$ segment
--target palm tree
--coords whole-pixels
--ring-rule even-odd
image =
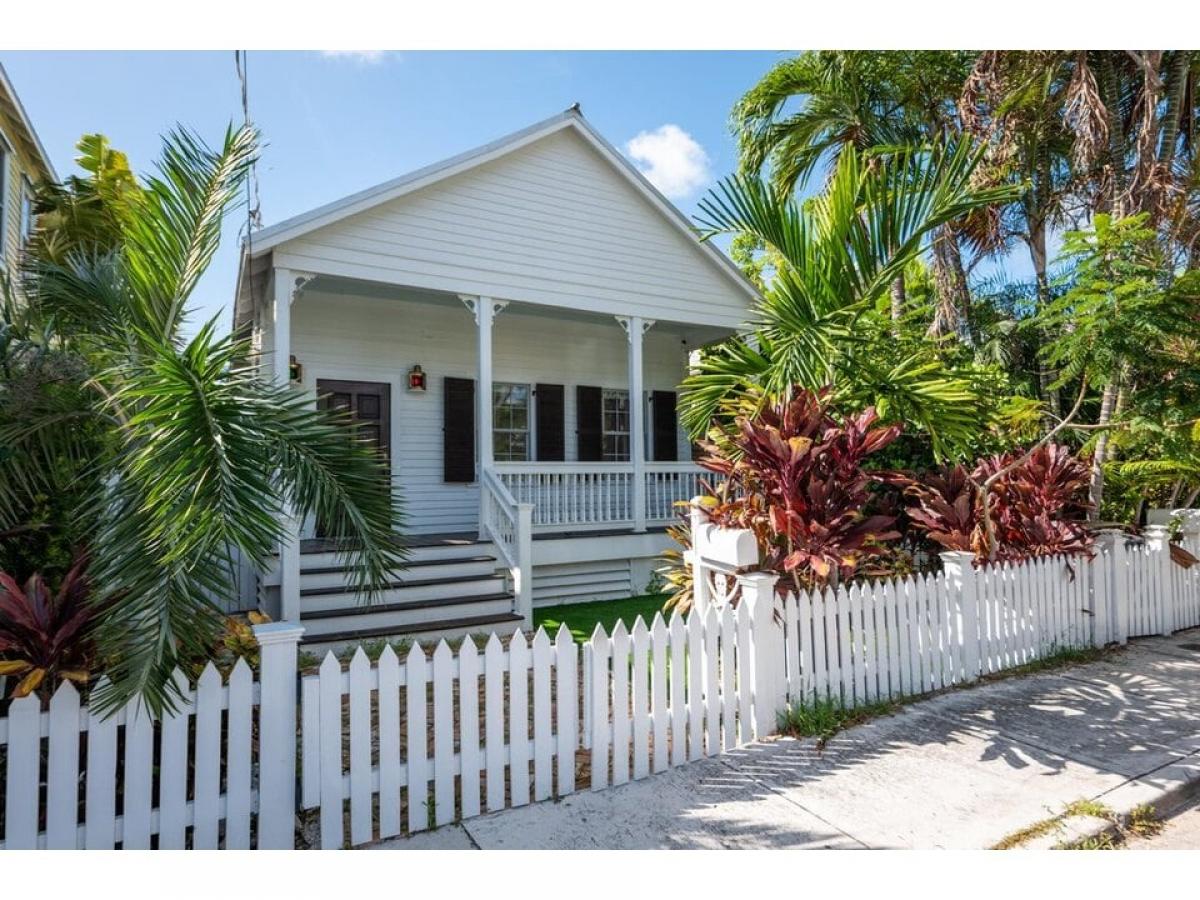
[[[1198,166],[1193,134],[1197,111],[1197,53],[1185,50],[1069,50],[1048,52],[1005,51],[981,54],[966,87],[993,111],[990,127],[993,143],[1003,147],[1015,143],[1026,125],[1021,116],[1009,114],[1025,105],[1032,84],[1052,85],[1046,92],[1069,142],[1071,168],[1065,188],[1087,217],[1102,213],[1114,220],[1141,214],[1166,258],[1185,265],[1194,260],[1200,226],[1196,203]],[[1127,373],[1123,366],[1106,374],[1100,387],[1100,431],[1095,441],[1091,493],[1097,508],[1102,497],[1104,472],[1113,452],[1108,426],[1121,417],[1132,386],[1126,382]],[[1040,157],[1032,157],[1030,194],[1037,192]],[[1031,200],[1037,210],[1044,204]]]
[[[772,186],[783,196],[791,194],[823,166],[831,174],[844,150],[876,150],[884,160],[887,148],[957,141],[961,135],[954,102],[970,69],[972,55],[964,51],[813,51],[779,62],[735,104],[732,117],[739,142],[742,172],[753,177],[768,171]],[[946,222],[929,236],[939,299],[930,328],[934,335],[962,332],[968,321],[969,297],[957,223]],[[891,285],[892,319],[901,319],[905,308],[905,286],[902,272]]]
[[[755,331],[724,342],[705,355],[685,383],[681,406],[683,421],[694,435],[704,434],[713,418],[746,401],[781,395],[796,384],[814,390],[831,383],[847,401],[875,404],[885,420],[913,423],[931,439],[935,453],[946,454],[975,440],[986,416],[969,372],[951,373],[928,342],[892,338],[888,318],[878,310],[892,283],[918,257],[930,233],[982,206],[1007,201],[1012,189],[1004,186],[975,190],[970,183],[980,155],[964,143],[952,147],[892,149],[882,166],[872,153],[844,147],[823,193],[805,202],[782,200],[763,180],[736,176],[723,182],[701,203],[699,221],[708,238],[723,233],[748,234],[779,260],[779,267],[758,308]]]
[[[62,216],[64,234],[45,234],[25,274],[22,309],[10,304],[0,369],[0,483],[0,530],[20,524],[33,494],[71,489],[80,499],[70,528],[85,538],[95,605],[102,611],[95,636],[108,681],[93,697],[93,706],[111,711],[138,695],[157,713],[177,700],[171,673],[180,661],[206,655],[222,621],[213,599],[230,596],[235,551],[265,567],[284,532],[282,511],[289,506],[299,515],[312,514],[355,541],[348,544],[359,586],[368,596],[403,559],[392,532],[401,518],[384,465],[349,425],[316,408],[313,396],[273,382],[253,363],[248,342],[207,323],[190,339],[183,332],[189,297],[217,249],[223,216],[237,203],[256,152],[256,134],[245,128],[227,130],[220,148],[211,149],[192,133],[177,129],[166,138],[157,174],[109,199],[103,214],[116,229],[69,230],[77,216]],[[60,211],[85,208],[80,184],[66,185],[57,194]]]

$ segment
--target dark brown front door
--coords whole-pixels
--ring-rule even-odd
[[[358,425],[359,434],[373,441],[379,449],[385,460],[389,460],[390,412],[390,385],[386,383],[348,381],[317,379],[318,402],[321,408],[349,413],[351,420]]]
[[[376,444],[390,470],[390,385],[386,383],[317,379],[318,407],[349,414],[350,420],[358,426],[358,433]],[[317,532],[321,537],[332,537],[322,523],[318,522]]]

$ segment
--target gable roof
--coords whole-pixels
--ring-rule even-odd
[[[575,106],[566,111],[489,143],[285,220],[254,233],[249,242],[249,256],[257,257],[280,245],[347,218],[399,198],[495,160],[554,133],[570,129],[583,138],[673,226],[685,234],[699,250],[751,299],[757,299],[758,291],[732,261],[713,244],[701,240],[684,214],[668,200],[615,148],[588,123]]]

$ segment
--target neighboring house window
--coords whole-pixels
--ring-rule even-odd
[[[630,425],[629,394],[626,390],[604,389],[602,396],[602,457],[604,461],[628,461],[630,457]]]
[[[20,238],[22,249],[27,245],[33,233],[35,219],[33,209],[34,198],[32,185],[27,179],[22,182],[20,216]]]
[[[530,459],[530,386],[526,384],[493,383],[493,455],[495,460],[503,462],[526,461]]]

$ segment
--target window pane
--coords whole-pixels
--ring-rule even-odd
[[[529,434],[529,413],[530,391],[529,385],[502,383],[493,383],[493,457],[499,461],[524,461],[528,460]]]

